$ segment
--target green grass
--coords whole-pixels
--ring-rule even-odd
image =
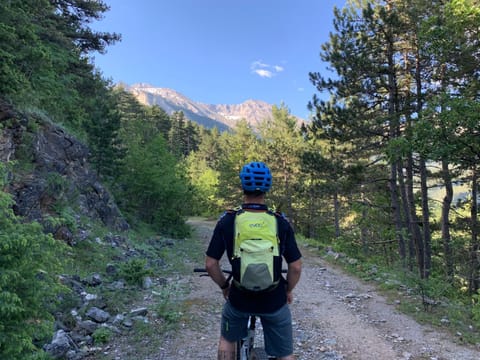
[[[177,324],[181,320],[186,309],[186,304],[182,300],[189,291],[189,290],[185,285],[173,284],[167,284],[158,289],[151,292],[155,295],[156,303],[153,307],[157,317],[157,318],[164,322],[163,330],[168,331],[176,329]]]
[[[83,277],[95,273],[105,274],[106,265],[111,262],[115,262],[115,259],[121,256],[121,249],[115,248],[108,244],[102,243],[101,237],[95,237],[82,241],[70,248],[69,256],[66,262],[65,271],[66,273]],[[99,239],[98,243],[96,239]]]

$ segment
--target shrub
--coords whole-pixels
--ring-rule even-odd
[[[109,328],[105,327],[100,327],[96,329],[92,335],[95,344],[103,344],[107,343],[110,339],[112,334],[112,332]]]
[[[32,341],[49,337],[53,329],[53,318],[50,312],[61,287],[56,276],[60,268],[61,252],[64,248],[63,244],[55,241],[50,235],[43,234],[41,226],[37,223],[23,223],[21,218],[16,216],[11,209],[13,201],[10,195],[0,190],[0,339],[0,359],[13,359],[28,358],[38,351]],[[0,163],[0,183],[4,178],[2,174],[6,171]]]
[[[180,319],[182,315],[181,307],[181,303],[178,298],[181,292],[180,288],[173,286],[165,286],[160,289],[160,291],[155,293],[158,297],[158,301],[156,305],[155,309],[159,318],[163,319],[166,326],[174,326]]]
[[[147,276],[152,274],[152,271],[146,267],[146,260],[140,259],[133,259],[125,263],[120,266],[120,272],[119,270],[120,275],[128,284],[135,285],[142,285],[143,279]]]

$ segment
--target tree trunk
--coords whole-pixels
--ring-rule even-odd
[[[421,236],[417,239],[418,243],[417,245],[419,253],[417,253],[421,278],[428,278],[430,270],[430,260],[431,256],[430,243],[429,216],[428,201],[427,172],[425,161],[422,155],[420,155],[419,165],[420,169],[422,208],[423,234],[423,240]],[[422,79],[421,75],[422,71],[422,65],[420,53],[418,47],[415,47],[415,67],[416,109],[418,114],[421,114],[423,105],[422,83]],[[412,218],[417,219],[414,206],[411,210]]]
[[[478,233],[479,229],[478,222],[478,174],[477,170],[474,164],[474,168],[472,174],[472,185],[471,222],[471,235],[470,258],[470,265],[469,288],[470,293],[472,294],[476,293],[479,288],[480,282],[480,264],[478,256],[478,253],[480,249],[480,245],[478,241]]]
[[[423,240],[419,224],[419,220],[416,211],[415,197],[413,187],[414,179],[413,166],[413,155],[409,154],[407,162],[407,191],[409,214],[409,227],[411,230],[412,237],[409,242],[409,255],[410,259],[409,264],[413,268],[413,260],[416,260],[420,274],[424,273],[420,270],[424,268],[424,259],[423,250],[424,252]]]
[[[450,225],[450,221],[449,217],[451,205],[453,198],[453,188],[450,170],[446,159],[442,159],[442,176],[444,183],[446,192],[442,202],[441,225],[441,230],[444,253],[445,261],[445,265],[447,276],[450,282],[453,282],[454,274],[454,268],[452,251],[451,244]]]
[[[398,244],[400,253],[405,247],[405,241],[403,235],[403,231],[401,215],[398,193],[397,180],[397,167],[396,163],[391,164],[390,181],[390,196],[392,216],[396,232],[396,237]]]
[[[399,107],[398,90],[396,75],[395,63],[394,52],[395,54],[392,31],[388,31],[387,39],[388,83],[388,111],[390,124],[389,133],[390,140],[392,140],[399,137],[400,131],[399,116],[398,111]],[[400,258],[402,255],[405,251],[405,242],[403,234],[403,230],[401,212],[399,201],[397,182],[397,174],[398,160],[393,160],[392,158],[390,166],[390,197],[392,210],[392,214],[396,232],[396,237],[398,242]]]
[[[317,226],[318,226],[317,219],[319,218],[316,203],[317,196],[316,193],[316,187],[317,186],[313,185],[309,188],[310,195],[310,199],[308,199],[309,214],[307,222],[308,233],[308,237],[311,238],[316,238],[317,232],[316,234]],[[314,184],[314,181],[312,181],[312,184]]]
[[[294,217],[292,205],[292,198],[290,186],[290,173],[289,173],[287,164],[286,160],[283,160],[282,164],[284,181],[285,196],[287,204],[286,203],[287,208],[285,212],[288,218],[294,220]]]
[[[408,201],[406,188],[404,178],[403,171],[403,167],[398,164],[397,169],[399,187],[401,199],[402,208],[404,215],[403,219],[404,219],[403,223],[405,223],[405,218],[408,222],[409,216]],[[402,264],[402,268],[406,268],[406,245],[404,240],[403,242],[399,244],[399,251]],[[412,238],[410,226],[403,225],[402,227],[407,229],[409,234],[408,238]]]
[[[340,219],[339,210],[338,191],[339,190],[335,189],[334,194],[333,203],[334,201],[334,218],[335,232],[335,236],[336,238],[340,237]]]
[[[423,232],[424,254],[424,266],[422,270],[422,278],[428,278],[430,274],[431,268],[431,238],[429,216],[430,216],[429,211],[428,188],[427,183],[427,171],[425,159],[422,156],[419,161],[420,170],[421,192],[422,214]]]
[[[365,193],[362,188],[361,195],[362,206],[361,217],[361,222],[360,231],[361,241],[363,253],[367,257],[369,252],[368,249],[368,234],[366,226],[367,220],[367,208],[365,196]]]

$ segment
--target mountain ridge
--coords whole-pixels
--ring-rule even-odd
[[[170,115],[175,111],[183,111],[187,118],[209,128],[217,127],[221,131],[232,129],[239,120],[244,119],[254,128],[258,127],[262,122],[272,118],[272,109],[273,105],[261,100],[248,99],[240,104],[207,104],[195,101],[189,98],[183,94],[173,89],[156,87],[147,83],[138,83],[130,85],[123,85],[126,91],[132,93],[140,103],[150,106],[157,105],[163,109]]]

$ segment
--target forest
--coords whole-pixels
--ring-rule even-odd
[[[342,9],[335,9],[334,28],[327,42],[321,45],[320,60],[328,64],[332,77],[325,77],[313,69],[307,76],[318,91],[307,105],[313,114],[311,120],[300,124],[284,103],[272,107],[272,116],[255,129],[244,118],[230,132],[204,128],[188,120],[181,111],[170,115],[158,106],[145,107],[120,86],[112,83],[94,66],[93,53],[101,53],[122,39],[120,34],[95,32],[88,24],[101,18],[109,7],[102,1],[66,0],[12,0],[0,2],[0,98],[24,113],[37,113],[71,132],[89,146],[91,166],[106,184],[132,227],[144,226],[173,237],[187,237],[189,229],[184,220],[190,215],[217,216],[224,210],[238,205],[243,201],[237,173],[247,161],[265,161],[272,170],[274,181],[268,204],[287,215],[299,236],[319,246],[330,246],[366,264],[373,264],[407,273],[471,308],[471,316],[480,326],[480,227],[479,223],[480,131],[480,2],[476,0],[352,0]],[[13,213],[11,196],[3,191],[0,195],[0,287],[0,354],[22,354],[36,348],[31,342],[38,327],[32,321],[49,317],[38,296],[25,290],[25,285],[34,283],[33,267],[55,268],[55,242],[35,224],[25,224]],[[2,163],[0,168],[3,187],[15,164]],[[53,294],[54,276],[38,290]]]

